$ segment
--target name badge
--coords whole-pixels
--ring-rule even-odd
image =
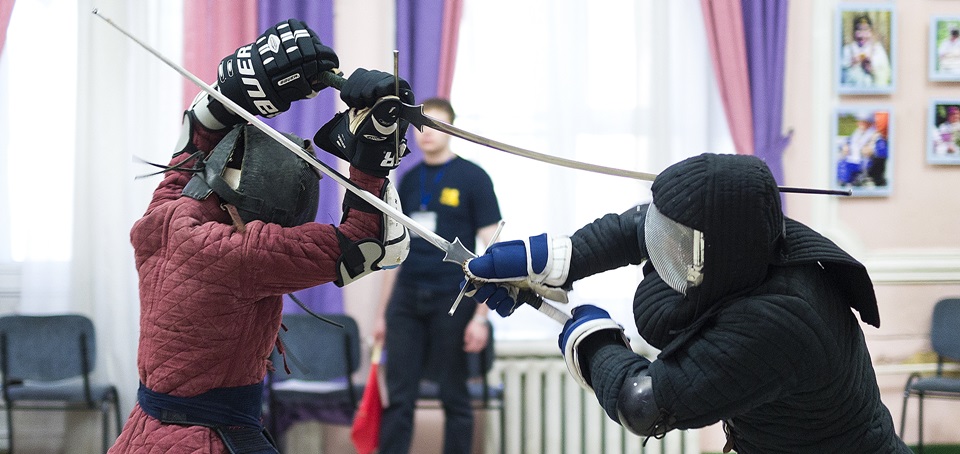
[[[436,229],[437,213],[430,211],[418,211],[411,214],[410,218],[428,230],[435,233]],[[411,230],[410,232],[412,236],[418,237],[420,236]]]

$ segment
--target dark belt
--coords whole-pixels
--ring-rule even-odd
[[[274,454],[278,452],[273,441],[260,422],[263,387],[263,382],[252,385],[212,389],[194,397],[179,397],[153,391],[141,383],[138,390],[138,402],[142,410],[152,417],[164,423],[188,426],[201,426],[210,428],[218,434],[231,454]]]

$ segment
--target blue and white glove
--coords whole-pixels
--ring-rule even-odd
[[[544,233],[525,240],[518,240],[496,243],[490,246],[483,255],[467,261],[464,267],[465,274],[470,282],[487,283],[508,283],[521,288],[529,288],[545,298],[555,301],[567,303],[566,291],[560,287],[566,282],[569,272],[572,249],[570,238],[566,236],[551,237]]]
[[[580,386],[588,390],[593,391],[584,374],[590,373],[586,366],[586,358],[581,357],[581,353],[578,348],[586,338],[599,332],[614,330],[608,334],[613,339],[621,340],[629,349],[629,341],[624,333],[623,327],[610,318],[609,312],[594,305],[582,305],[574,308],[571,313],[571,319],[566,322],[559,337],[559,346],[564,358],[568,371],[574,378]]]

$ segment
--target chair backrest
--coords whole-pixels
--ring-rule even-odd
[[[281,330],[280,337],[286,352],[286,362],[291,372],[288,376],[283,369],[283,358],[275,348],[271,358],[276,371],[272,375],[274,380],[279,381],[291,379],[325,381],[348,377],[360,368],[360,341],[359,328],[356,322],[351,316],[344,314],[319,314],[324,317],[342,325],[343,329],[306,314],[283,314],[283,324],[288,331]]]
[[[931,341],[934,351],[940,356],[956,360],[960,358],[960,298],[946,298],[937,302],[934,308],[932,319],[931,334]]]
[[[18,315],[0,316],[0,366],[6,380],[26,380],[49,381],[60,380],[79,376],[92,372],[96,363],[96,337],[93,323],[88,317],[76,314],[38,316]]]

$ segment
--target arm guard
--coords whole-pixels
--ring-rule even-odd
[[[366,238],[352,241],[336,228],[337,236],[341,251],[341,255],[337,262],[337,278],[334,282],[337,286],[341,287],[377,270],[399,266],[409,253],[409,235],[407,228],[386,214],[381,214],[380,238]],[[370,213],[380,213],[377,209],[348,190],[344,195],[342,224],[352,209]],[[383,200],[399,211],[400,207],[399,197],[393,185],[387,179],[381,192]]]

